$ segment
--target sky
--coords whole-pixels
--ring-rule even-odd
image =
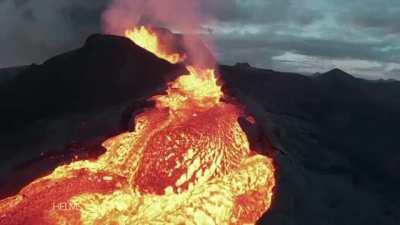
[[[340,68],[354,75],[368,79],[391,78],[400,80],[400,0],[236,0],[200,0],[198,10],[202,17],[202,29],[215,40],[215,54],[220,62],[226,64],[233,64],[237,62],[246,62],[255,67],[308,74],[327,71],[334,68]],[[40,63],[53,56],[82,46],[88,35],[102,31],[102,14],[109,5],[111,0],[0,0],[0,68],[35,63]]]

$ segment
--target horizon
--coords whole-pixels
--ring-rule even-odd
[[[234,64],[238,62],[247,62],[254,67],[304,74],[312,74],[338,68],[355,76],[369,80],[384,79],[400,79],[400,28],[397,22],[400,18],[400,1],[386,0],[377,3],[371,0],[361,2],[304,0],[300,1],[283,0],[254,1],[224,0],[220,1],[202,0],[197,6],[201,21],[198,21],[202,32],[207,32],[215,42],[214,53],[222,64]],[[4,32],[0,36],[0,69],[35,63],[39,64],[56,55],[80,47],[89,34],[96,33],[104,33],[103,14],[110,6],[111,0],[104,0],[95,2],[67,1],[52,2],[48,0],[38,4],[31,0],[17,1],[0,1],[0,23]],[[141,21],[147,19],[145,9],[139,9],[140,15],[130,13],[127,17],[139,17]],[[144,1],[126,1],[139,4]],[[183,8],[175,10],[184,12]]]
[[[218,65],[223,66],[235,66],[239,64],[247,64],[252,68],[259,70],[270,70],[275,72],[284,73],[292,73],[296,75],[301,75],[305,76],[310,77],[318,75],[323,75],[335,70],[338,70],[350,75],[356,78],[362,79],[370,81],[393,81],[400,82],[400,78],[395,78],[373,77],[366,77],[362,75],[352,74],[348,72],[341,68],[336,67],[325,71],[321,71],[313,73],[298,72],[294,71],[289,71],[275,70],[271,68],[256,67],[247,62],[237,62],[233,64],[226,64],[218,62]],[[41,63],[32,63],[28,65],[18,65],[0,68],[0,72],[2,70],[8,70],[17,69],[25,67],[28,67],[32,65],[40,65],[46,61],[54,57],[56,57],[59,55],[54,55],[56,56],[51,57],[43,62]]]

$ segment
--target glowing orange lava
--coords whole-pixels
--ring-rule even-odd
[[[243,114],[238,106],[220,101],[223,94],[217,80],[213,69],[201,70],[187,65],[189,74],[181,76],[170,84],[166,95],[153,97],[157,104],[136,117],[135,131],[122,134],[107,140],[102,145],[108,150],[95,161],[79,161],[57,168],[48,176],[38,179],[24,188],[18,195],[0,201],[0,225],[6,225],[94,225],[191,224],[217,225],[230,224],[254,224],[261,215],[270,208],[275,183],[273,162],[270,158],[257,154],[250,149],[248,140],[237,119]],[[143,27],[126,33],[133,40],[140,40],[138,44],[163,59],[181,58],[161,54],[158,50],[158,37]]]
[[[136,44],[141,47],[153,53],[159,57],[168,61],[171,63],[175,64],[183,61],[184,57],[177,53],[169,53],[167,47],[163,45],[155,32],[150,29],[143,26],[141,26],[125,32],[125,36],[131,40]]]

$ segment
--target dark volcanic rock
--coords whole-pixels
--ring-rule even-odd
[[[11,80],[12,80],[19,74],[24,70],[28,68],[28,66],[21,66],[19,67],[12,67],[0,69],[0,85],[1,85]]]
[[[29,66],[0,85],[0,148],[1,152],[0,165],[0,196],[10,194],[7,190],[18,191],[19,186],[27,183],[33,178],[47,173],[58,164],[66,162],[65,157],[71,150],[70,144],[101,140],[126,130],[132,126],[131,116],[133,112],[147,105],[146,99],[156,93],[164,90],[167,82],[183,72],[184,68],[180,65],[173,65],[156,57],[127,39],[122,37],[102,35],[94,35],[88,38],[84,46],[78,49],[55,57],[40,65]],[[50,156],[51,163],[45,163],[39,168],[22,171],[12,169],[17,165],[32,159],[44,159],[48,161]],[[12,170],[13,177],[8,176]],[[17,187],[9,187],[11,183]],[[10,183],[8,179],[16,181]],[[91,148],[83,148],[84,151]]]
[[[312,77],[252,68],[237,66],[221,66],[220,70],[227,89],[247,105],[249,110],[261,120],[278,150],[274,157],[278,168],[278,176],[277,193],[271,210],[259,223],[266,224],[397,224],[400,219],[400,178],[397,174],[400,164],[400,133],[396,131],[400,123],[400,82],[369,81],[356,78],[337,69]]]
[[[254,139],[271,142],[252,145],[256,148],[269,143],[277,150],[272,153],[277,167],[278,182],[271,210],[260,220],[260,224],[321,225],[334,225],[343,224],[356,225],[397,224],[400,220],[400,177],[397,173],[400,169],[400,133],[396,131],[400,123],[400,81],[369,81],[357,78],[337,69],[310,77],[292,73],[285,73],[253,68],[249,64],[241,63],[234,66],[219,66],[225,92],[239,99],[256,118],[259,124],[248,132],[254,132]],[[152,103],[142,101],[165,85],[165,80],[171,79],[182,69],[157,58],[123,38],[110,36],[95,35],[89,39],[83,48],[56,57],[39,66],[31,66],[0,86],[1,116],[0,148],[2,152],[0,168],[0,197],[10,195],[35,177],[48,173],[55,166],[67,162],[77,155],[82,158],[95,157],[103,151],[99,144],[106,138],[132,128],[131,119],[136,111]],[[8,185],[11,179],[17,183],[14,187]]]
[[[20,128],[25,124],[45,117],[54,116],[69,112],[78,112],[95,110],[120,103],[129,99],[136,99],[148,95],[158,87],[162,87],[168,79],[179,73],[180,66],[173,65],[152,55],[125,38],[114,36],[94,35],[89,37],[85,45],[81,48],[71,52],[57,56],[47,61],[42,65],[32,65],[12,80],[3,85],[0,90],[0,131],[7,132],[11,129]]]

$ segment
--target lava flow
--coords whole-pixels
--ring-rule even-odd
[[[21,190],[17,195],[0,201],[0,225],[80,225],[193,224],[216,225],[231,224],[253,224],[270,208],[275,182],[273,160],[250,150],[248,138],[238,123],[238,118],[244,114],[237,105],[220,101],[224,94],[218,84],[214,69],[201,69],[187,65],[188,74],[181,76],[170,84],[166,95],[152,97],[156,104],[154,108],[147,109],[135,118],[135,131],[125,133],[107,140],[102,145],[108,150],[96,160],[77,161],[57,168],[50,175],[36,180]],[[126,32],[126,36],[140,46],[152,52],[157,56],[173,63],[182,62],[184,57],[178,54],[171,54],[161,46],[157,35],[149,29],[141,27]]]

